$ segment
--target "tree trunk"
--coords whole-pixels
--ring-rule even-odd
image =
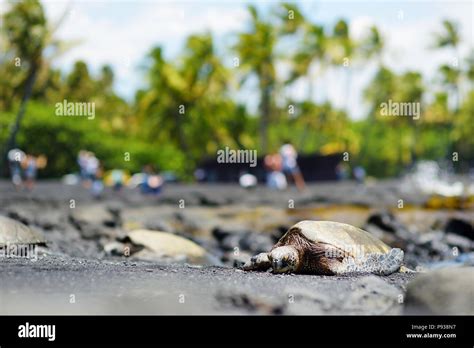
[[[403,156],[404,149],[403,146],[403,126],[399,124],[394,126],[398,128],[399,138],[399,142],[398,161],[398,175],[403,172],[404,167]]]
[[[191,173],[191,169],[193,165],[194,158],[190,151],[184,132],[183,126],[184,120],[185,115],[181,114],[178,112],[174,118],[175,122],[175,126],[177,131],[178,141],[178,145],[180,149],[185,155],[188,160],[184,164],[186,173]]]
[[[307,83],[308,92],[307,97],[307,102],[316,104],[317,106],[315,99],[313,102],[313,99],[316,89],[315,85],[315,81],[316,77],[312,74],[311,65],[308,70]],[[299,141],[299,144],[298,149],[302,150],[306,149],[306,142],[308,134],[311,129],[311,126],[308,122],[308,125],[304,128],[303,133]],[[315,75],[319,76],[319,72]],[[317,151],[318,149],[314,150]],[[316,135],[319,136],[319,134]]]
[[[265,155],[268,151],[268,129],[270,117],[271,87],[265,85],[261,90],[262,95],[261,97],[260,112],[261,116],[259,126],[259,130],[260,144],[261,150]]]
[[[351,93],[352,81],[352,73],[353,75],[352,67],[347,67],[346,77],[345,96],[345,103],[344,108],[347,115],[349,116],[349,110]]]

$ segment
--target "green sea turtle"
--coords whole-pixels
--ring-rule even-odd
[[[274,273],[299,273],[329,275],[336,275],[352,273],[370,273],[382,275],[387,275],[399,271],[402,266],[404,252],[400,249],[390,247],[366,231],[347,224],[329,221],[301,221],[289,229],[273,247],[269,253],[261,253],[253,257],[243,266],[244,270],[266,271],[271,268]]]
[[[27,226],[20,222],[10,218],[4,216],[0,216],[0,246],[7,245],[14,245],[41,244],[45,244],[46,242],[45,238],[40,234],[38,232],[34,231]]]

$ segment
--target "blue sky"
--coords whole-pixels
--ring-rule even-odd
[[[215,36],[218,50],[230,67],[234,56],[229,50],[236,33],[246,28],[248,18],[246,4],[255,3],[259,10],[267,14],[276,1],[161,1],[155,0],[123,1],[115,0],[83,1],[42,0],[49,19],[55,22],[66,10],[68,14],[58,33],[59,37],[66,40],[81,40],[80,44],[66,53],[56,62],[56,66],[68,72],[75,60],[81,59],[86,61],[94,72],[103,64],[110,64],[114,69],[117,78],[115,87],[119,94],[127,98],[132,98],[135,90],[145,83],[143,67],[145,54],[155,45],[163,46],[167,58],[176,59],[188,34],[209,31]],[[337,19],[344,18],[350,22],[352,36],[360,39],[370,25],[375,24],[379,27],[387,43],[384,62],[396,71],[421,70],[429,83],[433,82],[435,69],[440,63],[449,62],[454,58],[450,51],[439,52],[428,49],[433,33],[439,30],[442,18],[450,18],[459,22],[463,41],[459,51],[463,57],[473,45],[473,30],[474,6],[472,1],[321,1],[297,1],[305,16],[318,23],[331,27]],[[314,99],[319,100],[327,97],[338,106],[349,106],[353,118],[363,117],[365,110],[361,93],[373,74],[375,67],[361,65],[354,62],[348,102],[344,78],[339,70],[329,71],[317,81]],[[257,100],[250,84],[248,89],[239,93],[237,98],[246,101],[251,109],[255,109]],[[299,82],[288,91],[294,98],[302,98],[307,95],[304,81]],[[284,73],[289,69],[281,62],[278,69]],[[0,8],[5,8],[5,3]]]

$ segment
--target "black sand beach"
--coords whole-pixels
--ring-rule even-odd
[[[391,245],[405,248],[407,266],[422,271],[440,262],[457,263],[456,255],[452,255],[452,241],[436,238],[435,229],[441,230],[453,219],[472,223],[473,211],[456,209],[429,209],[424,207],[429,197],[405,191],[400,182],[390,181],[361,185],[349,182],[314,184],[301,194],[295,190],[276,192],[260,187],[250,191],[231,185],[191,185],[169,184],[161,196],[143,196],[138,191],[127,189],[118,193],[107,190],[101,200],[95,200],[81,186],[66,186],[56,181],[40,182],[33,192],[15,192],[8,182],[0,182],[0,213],[22,222],[43,234],[48,241],[47,246],[38,247],[37,259],[9,258],[1,260],[0,314],[398,314],[406,313],[406,285],[420,273],[398,273],[385,277],[370,275],[349,276],[279,275],[264,273],[244,272],[236,267],[256,252],[267,250],[295,222],[305,219],[334,220],[365,228]],[[212,266],[171,263],[167,260],[143,261],[133,255],[126,257],[107,252],[108,246],[120,240],[128,231],[141,228],[164,231],[186,237],[205,248],[217,263]],[[471,244],[457,247],[460,253],[467,254],[473,243],[465,237],[462,242]],[[405,201],[403,210],[396,207],[399,199]]]

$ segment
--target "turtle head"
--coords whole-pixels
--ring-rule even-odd
[[[285,273],[294,272],[297,270],[299,263],[299,255],[297,251],[294,247],[290,246],[281,246],[283,247],[278,247],[272,250],[269,254],[269,258],[274,273]]]

